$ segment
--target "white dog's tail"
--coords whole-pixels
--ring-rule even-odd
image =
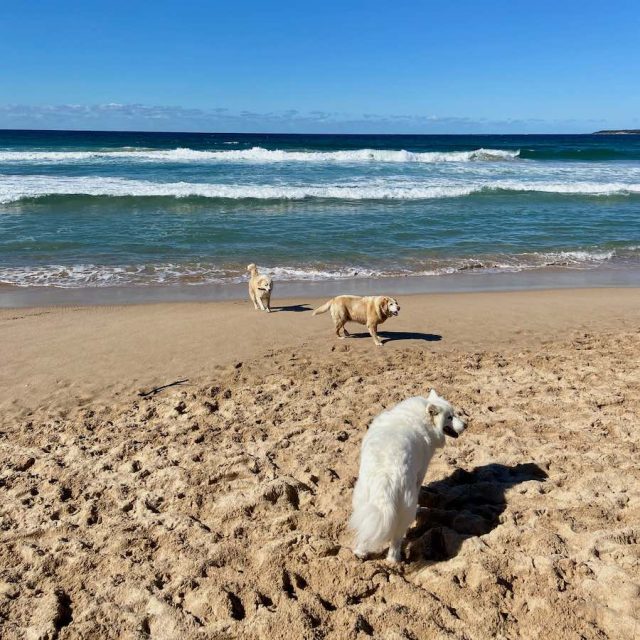
[[[247,271],[252,275],[257,275],[257,273],[258,273],[256,264],[252,263],[247,266]]]
[[[392,501],[381,500],[376,504],[367,501],[361,502],[355,507],[349,521],[349,526],[355,533],[355,542],[354,549],[358,552],[366,553],[380,551],[390,539],[392,535],[395,516],[395,506]]]
[[[324,313],[330,310],[333,299],[332,299],[327,302],[313,311],[312,315],[314,316],[320,314]]]

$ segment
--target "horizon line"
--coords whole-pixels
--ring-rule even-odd
[[[115,133],[148,134],[225,135],[248,136],[262,135],[295,136],[378,136],[397,137],[410,136],[414,137],[421,136],[510,136],[577,136],[605,134],[611,131],[611,135],[621,135],[615,132],[633,131],[634,133],[624,135],[640,135],[640,129],[606,129],[577,133],[460,133],[363,133],[327,132],[323,133],[313,132],[288,132],[266,131],[239,132],[229,131],[194,131],[160,130],[118,129],[102,129],[34,128],[6,128],[0,127],[0,132],[61,132],[84,133]]]

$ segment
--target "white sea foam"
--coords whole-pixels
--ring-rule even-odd
[[[391,181],[370,183],[298,185],[273,185],[192,183],[184,182],[166,183],[91,176],[77,177],[37,176],[0,176],[0,203],[16,202],[24,199],[60,195],[75,195],[121,197],[169,197],[178,198],[197,197],[222,199],[301,200],[311,198],[336,199],[353,201],[364,200],[417,200],[468,196],[475,193],[506,192],[536,192],[596,196],[640,194],[640,183],[555,182],[502,180],[471,182],[446,182],[442,181],[424,182]]]
[[[0,284],[24,287],[58,287],[62,288],[161,285],[236,284],[246,281],[246,272],[240,267],[228,267],[204,263],[177,264],[170,263],[120,266],[88,264],[0,267]],[[354,265],[324,267],[311,265],[305,267],[263,266],[260,271],[271,275],[277,281],[312,281],[448,275],[459,273],[485,273],[514,272],[552,267],[591,268],[607,262],[616,256],[615,251],[594,250],[584,250],[532,253],[472,258],[445,258],[431,260],[425,263],[376,269]]]
[[[365,149],[326,152],[271,150],[260,147],[254,147],[250,149],[217,151],[207,151],[179,148],[170,150],[126,149],[107,151],[0,151],[0,163],[37,163],[126,161],[139,162],[167,162],[171,163],[198,162],[215,162],[274,163],[428,163],[513,160],[518,157],[519,150],[481,149],[469,151],[441,152],[413,152],[402,150],[387,150]],[[235,141],[223,144],[237,144]]]
[[[91,177],[11,176],[0,176],[0,203],[7,203],[29,198],[37,198],[56,195],[73,195],[127,197],[172,197],[177,198],[196,197],[226,199],[294,200],[310,198],[322,198],[352,200],[403,199],[407,200],[465,195],[473,192],[473,187],[441,186],[426,187],[412,186],[312,185],[299,186],[218,184],[177,182],[173,183],[160,183],[119,178]]]
[[[569,182],[541,182],[509,181],[505,180],[487,184],[485,190],[533,192],[565,194],[606,196],[611,195],[627,195],[640,193],[640,184],[636,183],[612,182],[589,182],[585,181]]]
[[[158,285],[231,284],[244,282],[246,278],[246,270],[231,270],[205,264],[185,264],[163,263],[150,265],[132,265],[122,266],[89,264],[29,266],[19,267],[0,267],[0,284],[5,284],[24,287],[39,287],[50,286],[62,288],[95,287],[134,285]],[[356,267],[316,269],[317,268],[261,267],[261,272],[268,274],[280,281],[301,281],[340,280],[350,278],[374,278],[392,274],[386,272]]]
[[[615,250],[603,251],[584,251],[572,251],[550,252],[537,254],[544,262],[544,266],[560,266],[583,265],[590,263],[600,263],[609,261],[616,256]]]

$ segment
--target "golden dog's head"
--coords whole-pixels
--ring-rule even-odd
[[[390,297],[384,296],[381,306],[381,309],[385,317],[397,316],[400,310],[400,307],[396,299]]]

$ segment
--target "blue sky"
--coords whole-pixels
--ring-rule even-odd
[[[299,0],[153,1],[30,0],[3,3],[0,25],[0,127],[212,131],[384,132],[395,133],[580,132],[609,127],[640,127],[640,4],[638,0],[602,2],[563,0],[548,1],[440,0],[355,0],[303,2]]]

